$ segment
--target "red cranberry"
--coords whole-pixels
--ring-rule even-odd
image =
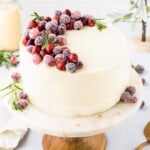
[[[47,18],[46,16],[44,20],[48,22],[52,20],[51,19],[48,15]]]
[[[52,44],[48,44],[46,47],[46,52],[51,53],[53,52],[54,45]]]
[[[12,55],[10,59],[11,64],[14,65],[18,64],[19,61],[18,60],[16,56],[14,55]]]
[[[65,63],[64,62],[60,62],[56,64],[56,68],[60,70],[65,70]]]
[[[36,54],[33,54],[32,58],[33,62],[35,65],[39,64],[42,60],[41,56],[40,55],[35,53]]]
[[[80,20],[84,26],[85,24],[86,26],[87,22],[88,19],[87,18],[83,16],[83,17],[80,18]]]
[[[71,53],[69,57],[70,61],[73,62],[77,62],[78,60],[78,55],[75,53]]]
[[[91,27],[95,25],[95,20],[92,18],[88,18],[87,24],[89,24],[87,25]]]
[[[33,46],[32,50],[32,54],[39,53],[41,49],[39,46]]]
[[[15,72],[13,73],[12,73],[11,77],[13,80],[13,81],[17,82],[15,81],[20,81],[21,77],[20,73],[16,72]]]
[[[68,30],[72,30],[74,28],[74,24],[75,23],[71,22],[66,25],[67,29]]]
[[[53,20],[57,20],[55,21],[59,22],[60,17],[56,15],[53,17]]]
[[[65,14],[69,16],[71,16],[71,11],[68,9],[66,9],[62,12]]]
[[[38,26],[38,23],[36,21],[33,21],[29,22],[28,28],[29,27],[30,28],[34,28]]]
[[[28,37],[24,37],[22,41],[22,42],[25,47],[28,43],[29,38]]]

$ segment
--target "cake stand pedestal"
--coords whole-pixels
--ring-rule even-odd
[[[85,117],[74,117],[66,118],[54,116],[51,116],[45,113],[40,111],[30,104],[29,105],[23,112],[21,112],[10,109],[14,115],[18,118],[19,118],[30,128],[41,132],[45,134],[43,138],[43,149],[46,150],[103,150],[105,149],[106,141],[105,135],[103,133],[108,130],[112,128],[117,126],[118,124],[122,123],[133,115],[139,108],[141,104],[142,100],[143,90],[143,86],[140,78],[134,70],[132,68],[131,73],[131,77],[129,83],[129,85],[135,86],[136,88],[136,95],[134,95],[138,98],[138,102],[134,104],[129,104],[121,102],[118,103],[110,109],[109,110],[102,113],[97,113],[97,114]]]
[[[43,142],[42,140],[43,148],[45,150],[104,150],[106,145],[106,138],[104,134],[100,134],[98,135],[86,137],[70,138],[58,137],[54,136],[46,135],[43,136]]]

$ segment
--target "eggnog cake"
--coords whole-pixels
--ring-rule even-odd
[[[56,11],[53,17],[46,17],[40,16],[36,13],[33,14],[34,18],[28,25],[27,31],[22,39],[20,47],[20,64],[23,88],[26,93],[28,94],[31,104],[40,111],[52,115],[56,115],[65,117],[82,116],[90,115],[108,110],[118,102],[119,102],[122,94],[129,85],[129,81],[131,68],[129,57],[129,48],[125,36],[117,29],[111,25],[102,23],[102,20],[98,20],[89,15],[83,15],[78,11],[71,11],[67,9],[63,11]]]

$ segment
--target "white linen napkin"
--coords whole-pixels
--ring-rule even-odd
[[[20,141],[24,136],[27,132],[28,129],[27,128],[23,123],[18,120],[13,116],[12,115],[8,110],[8,108],[6,104],[2,102],[4,100],[0,99],[0,150],[11,150],[15,148],[19,143]]]

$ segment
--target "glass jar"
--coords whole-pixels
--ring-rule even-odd
[[[11,51],[18,50],[19,46],[19,42],[21,38],[21,18],[20,11],[16,3],[19,0],[0,0],[0,49],[7,50],[7,51]]]

